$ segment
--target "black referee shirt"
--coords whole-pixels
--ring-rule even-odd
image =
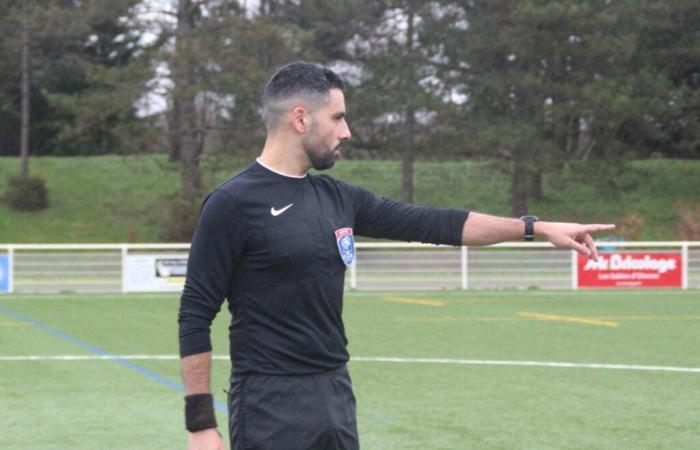
[[[312,374],[336,369],[348,361],[347,341],[342,320],[342,302],[346,264],[350,264],[354,252],[353,235],[460,246],[463,225],[468,215],[468,211],[414,206],[378,197],[368,191],[323,175],[317,176],[309,174],[301,178],[288,177],[269,170],[257,162],[214,190],[204,202],[190,251],[186,279],[179,312],[180,355],[184,356],[211,351],[210,324],[226,298],[232,318],[229,330],[231,356],[234,374]]]

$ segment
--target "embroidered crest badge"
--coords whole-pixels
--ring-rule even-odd
[[[341,258],[346,266],[351,267],[355,258],[355,250],[353,232],[352,228],[342,228],[335,231],[336,239]]]

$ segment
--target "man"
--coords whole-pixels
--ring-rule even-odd
[[[345,270],[354,260],[354,235],[453,245],[484,245],[536,235],[547,239],[558,247],[570,248],[596,259],[597,253],[590,233],[613,228],[609,225],[585,225],[502,218],[454,209],[438,209],[408,205],[381,198],[361,188],[324,176],[309,175],[309,169],[325,170],[333,166],[343,143],[352,137],[346,120],[342,80],[332,71],[319,65],[296,61],[279,69],[266,86],[262,102],[267,138],[261,155],[249,168],[218,187],[205,199],[191,249],[179,316],[181,366],[186,395],[186,417],[190,449],[223,449],[222,440],[216,429],[210,385],[211,347],[208,328],[226,298],[231,312],[230,343],[232,370],[229,398],[229,429],[232,449],[326,450],[359,448],[355,412],[355,401],[346,367],[348,356],[341,313]]]

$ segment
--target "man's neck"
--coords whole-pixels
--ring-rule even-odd
[[[310,168],[309,162],[300,145],[296,145],[291,143],[284,143],[285,139],[274,138],[268,137],[262,152],[258,160],[263,166],[280,174],[293,177],[305,176]]]
[[[261,158],[262,157],[259,157],[255,159],[257,163],[269,171],[273,172],[279,175],[289,178],[298,179],[302,179],[306,177],[308,173],[304,173],[304,175],[299,176],[295,175],[291,175],[291,174],[280,171],[270,166],[264,162]]]

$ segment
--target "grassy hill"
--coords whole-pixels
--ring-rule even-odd
[[[167,203],[177,192],[179,185],[178,165],[168,162],[163,155],[53,158],[33,158],[30,164],[31,172],[47,179],[51,204],[50,209],[36,213],[15,212],[0,202],[0,243],[54,243],[157,242]],[[677,240],[676,230],[678,222],[677,205],[700,206],[700,161],[653,160],[629,162],[622,171],[611,171],[605,167],[583,166],[545,177],[543,200],[530,205],[531,213],[553,220],[568,220],[594,222],[614,222],[623,219],[642,225],[638,237],[645,240]],[[508,200],[509,179],[494,163],[470,161],[453,162],[418,162],[415,175],[415,203],[437,206],[467,208],[500,215],[511,215]],[[335,177],[358,184],[379,194],[393,198],[400,198],[400,167],[397,161],[341,161],[329,173]],[[213,187],[246,166],[248,162],[231,162],[226,169],[205,167],[206,186]],[[7,179],[19,172],[19,159],[0,157],[0,192],[4,192]]]

